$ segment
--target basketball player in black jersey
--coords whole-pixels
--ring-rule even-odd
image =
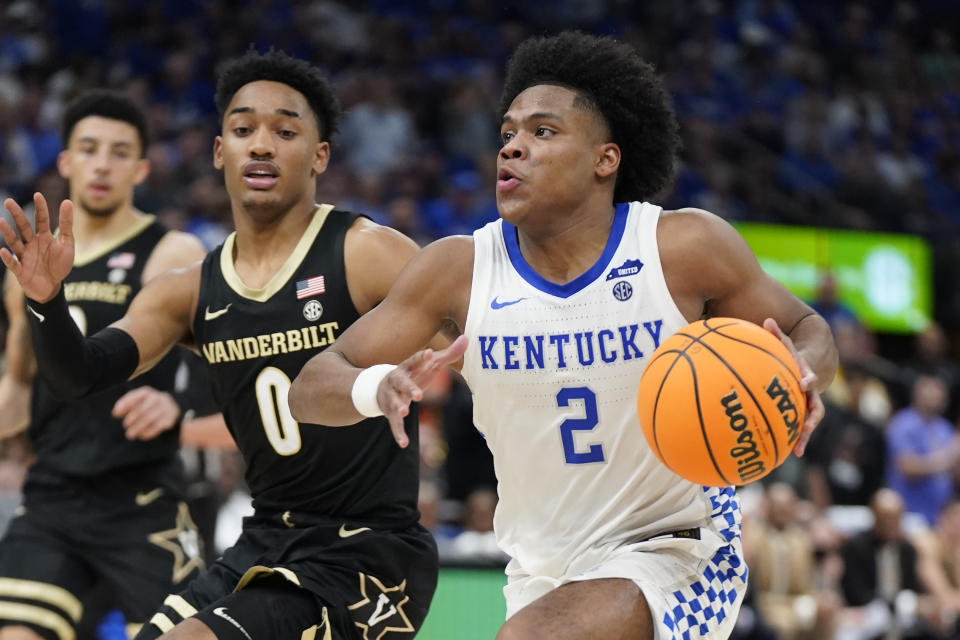
[[[57,397],[40,376],[35,376],[22,292],[14,277],[6,280],[4,299],[12,323],[7,342],[8,367],[0,381],[0,434],[6,436],[26,428],[37,460],[27,472],[23,503],[0,544],[0,639],[72,638],[85,611],[86,597],[95,587],[106,588],[131,624],[143,624],[170,590],[181,588],[202,568],[196,530],[186,506],[183,471],[178,454],[182,396],[174,393],[175,374],[183,354],[170,351],[149,374],[80,400],[64,401]],[[71,317],[82,333],[95,333],[121,317],[140,288],[164,271],[198,262],[205,252],[195,237],[168,229],[133,207],[133,188],[147,176],[145,116],[133,102],[118,93],[95,91],[80,96],[66,108],[64,119],[65,148],[57,162],[75,204],[76,249],[72,269],[62,285]]]
[[[380,302],[418,246],[402,234],[359,216],[315,203],[316,178],[326,170],[338,114],[336,97],[318,69],[274,50],[262,56],[253,52],[224,66],[218,81],[217,100],[223,124],[214,146],[214,166],[223,170],[236,230],[203,264],[159,277],[142,290],[123,319],[86,340],[70,328],[61,285],[73,262],[72,202],[61,203],[59,237],[51,235],[46,201],[37,193],[36,231],[32,230],[15,202],[5,201],[20,232],[0,223],[11,250],[1,256],[27,294],[40,371],[64,394],[81,395],[147,371],[177,342],[191,342],[208,362],[215,393],[247,465],[246,479],[254,499],[255,515],[245,521],[240,540],[185,590],[169,597],[137,638],[234,638],[238,640],[269,638],[411,638],[426,615],[437,577],[436,547],[428,531],[417,524],[418,447],[397,448],[384,419],[364,420],[348,430],[294,422],[287,406],[287,389],[305,361],[336,340],[349,325]],[[406,416],[407,437],[416,440],[415,416]]]

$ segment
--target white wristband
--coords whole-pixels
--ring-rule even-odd
[[[383,412],[380,408],[377,399],[378,390],[381,380],[398,366],[397,365],[385,364],[379,364],[367,368],[360,372],[353,385],[351,395],[353,404],[357,411],[367,417],[383,416]]]

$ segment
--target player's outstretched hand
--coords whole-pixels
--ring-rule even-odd
[[[34,193],[34,201],[36,209],[35,232],[32,228],[23,210],[13,199],[7,198],[3,203],[13,218],[16,232],[6,219],[0,219],[0,231],[9,248],[0,248],[0,258],[17,279],[27,297],[38,302],[46,302],[57,295],[62,281],[72,269],[74,257],[74,240],[72,231],[73,206],[71,200],[64,200],[60,206],[60,221],[59,236],[54,236],[51,230],[49,211],[45,198],[39,193]]]
[[[418,352],[408,358],[386,376],[380,383],[377,395],[378,405],[389,420],[392,433],[400,447],[408,447],[409,439],[404,428],[403,419],[409,414],[409,403],[423,399],[423,391],[433,380],[439,371],[460,359],[466,350],[468,343],[468,337],[461,335],[443,350],[437,351],[428,348]]]
[[[148,386],[143,386],[129,391],[116,401],[112,411],[114,417],[122,420],[127,440],[150,440],[175,426],[180,416],[180,408],[171,395]]]
[[[794,448],[794,455],[802,456],[812,433],[815,428],[825,415],[825,408],[819,392],[816,387],[818,377],[804,357],[798,351],[789,336],[784,333],[774,319],[768,318],[763,322],[763,327],[777,337],[788,349],[793,356],[801,372],[801,386],[806,396],[806,416],[802,430]]]

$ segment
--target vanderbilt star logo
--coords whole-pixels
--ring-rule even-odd
[[[219,317],[227,313],[229,309],[232,305],[232,303],[228,303],[225,308],[215,311],[211,312],[211,311],[208,305],[205,310],[204,319],[205,321],[209,321]]]
[[[204,566],[200,553],[197,530],[185,502],[179,502],[175,528],[149,534],[148,541],[173,554],[174,562],[172,581],[177,584],[196,569],[202,570]]]
[[[414,633],[414,627],[401,607],[409,601],[409,596],[405,594],[405,580],[399,585],[387,589],[378,578],[359,572],[360,591],[364,599],[347,607],[353,612],[355,625],[361,629],[363,640],[379,640],[389,633]],[[372,593],[368,595],[368,582],[373,585]],[[398,602],[391,598],[392,594],[394,598],[403,597]],[[375,602],[370,599],[373,595],[377,596]],[[391,620],[395,626],[386,623]]]

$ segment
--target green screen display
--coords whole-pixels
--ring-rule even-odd
[[[438,586],[427,617],[416,638],[422,640],[493,640],[505,619],[505,602],[502,590],[507,580],[502,568],[478,569],[442,568],[439,575]]]
[[[916,332],[925,328],[931,316],[932,298],[931,252],[926,242],[921,238],[909,235],[744,223],[736,223],[736,227],[753,250],[764,270],[798,296],[809,302],[814,299],[821,275],[829,270],[835,277],[840,301],[853,311],[866,326],[876,331],[893,332]]]

